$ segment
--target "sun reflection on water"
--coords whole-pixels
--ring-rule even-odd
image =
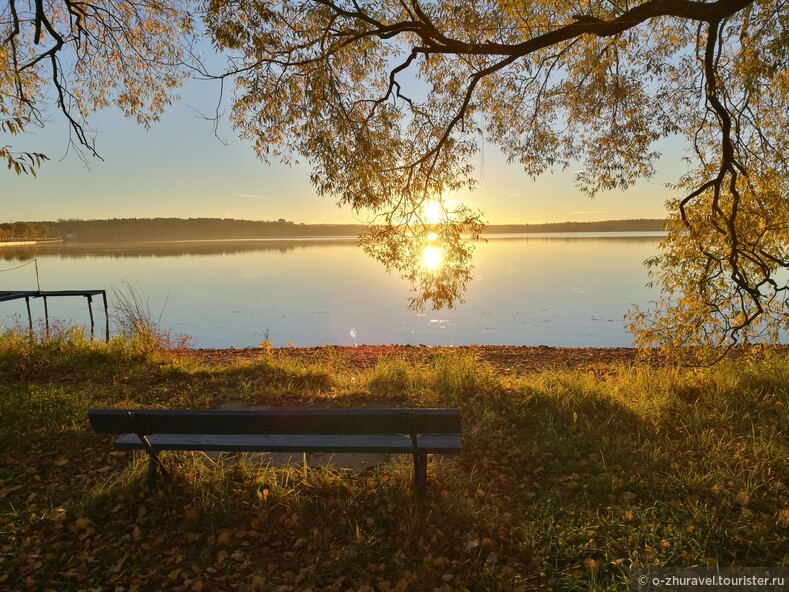
[[[443,254],[438,248],[432,245],[427,245],[422,253],[422,263],[425,268],[432,271],[439,269],[443,260]]]

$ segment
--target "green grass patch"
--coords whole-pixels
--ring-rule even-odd
[[[0,448],[0,586],[11,589],[270,590],[613,590],[627,587],[631,568],[649,566],[787,566],[789,542],[789,443],[789,359],[784,355],[726,362],[710,369],[654,368],[639,365],[611,368],[602,379],[586,372],[548,371],[525,376],[507,376],[463,351],[419,363],[393,356],[366,370],[352,369],[337,355],[311,364],[262,350],[258,360],[224,365],[202,365],[185,355],[117,339],[105,345],[66,335],[50,341],[9,333],[0,337]],[[400,459],[365,470],[269,466],[253,455],[163,454],[173,478],[155,492],[145,487],[143,455],[113,453],[110,438],[93,434],[85,416],[89,407],[213,407],[232,401],[269,406],[457,406],[463,409],[463,455],[431,461],[427,495],[420,499],[412,495],[410,460]]]

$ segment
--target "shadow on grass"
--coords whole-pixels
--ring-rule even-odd
[[[500,376],[471,356],[442,357],[422,366],[388,359],[366,372],[344,375],[334,369],[261,360],[242,365],[217,368],[193,367],[179,361],[147,360],[116,375],[122,364],[80,386],[63,380],[16,381],[0,386],[0,412],[8,421],[0,434],[4,450],[0,471],[1,546],[7,583],[18,589],[116,587],[148,589],[419,590],[622,589],[633,566],[749,566],[786,564],[787,532],[787,447],[788,363],[786,358],[720,367],[710,371],[620,367],[601,380],[587,373],[546,372],[526,377]],[[463,455],[431,463],[426,497],[413,496],[409,462],[388,463],[366,470],[272,468],[226,456],[215,464],[199,454],[166,454],[174,480],[153,493],[144,487],[145,457],[112,453],[111,438],[92,435],[83,414],[89,407],[127,404],[177,406],[196,402],[210,407],[232,396],[284,404],[331,394],[336,398],[381,396],[425,406],[460,406],[463,410]]]

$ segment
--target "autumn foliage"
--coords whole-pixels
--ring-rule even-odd
[[[351,350],[318,349],[307,361],[295,351],[261,349],[251,360],[203,362],[188,352],[145,353],[117,340],[107,345],[54,341],[34,343],[13,334],[0,340],[0,446],[0,587],[15,589],[396,591],[450,590],[621,589],[628,583],[631,568],[645,566],[770,566],[786,564],[789,495],[781,476],[789,473],[786,437],[789,373],[786,355],[748,357],[707,370],[587,362],[576,370],[547,370],[515,374],[460,350],[414,357],[385,356],[357,364]],[[145,458],[112,451],[110,438],[94,435],[84,415],[90,407],[212,407],[230,403],[290,407],[385,405],[460,406],[464,413],[463,454],[456,459],[432,460],[427,496],[416,499],[410,487],[411,467],[402,458],[364,469],[334,467],[268,466],[259,458],[228,455],[215,459],[194,452],[164,455],[174,478],[155,492],[145,488]]]

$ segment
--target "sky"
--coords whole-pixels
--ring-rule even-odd
[[[317,196],[309,181],[310,167],[306,164],[290,167],[277,163],[268,166],[256,157],[250,143],[240,140],[225,118],[219,128],[220,141],[215,135],[213,123],[200,116],[214,111],[220,90],[214,81],[189,81],[180,91],[181,99],[169,107],[160,120],[148,131],[112,109],[91,116],[98,151],[104,160],[88,157],[87,165],[72,151],[68,152],[68,128],[50,105],[50,121],[43,129],[35,128],[26,137],[0,138],[5,143],[12,141],[15,150],[34,150],[46,153],[51,159],[42,166],[35,178],[0,170],[0,222],[54,220],[71,218],[92,219],[137,217],[209,217],[266,220],[286,219],[299,223],[343,224],[365,221],[365,214],[355,215],[348,207],[338,208],[331,198]],[[676,181],[681,171],[680,150],[669,142],[657,148],[664,153],[656,176],[625,191],[604,192],[592,200],[580,193],[573,184],[572,171],[544,175],[534,182],[518,165],[509,165],[496,147],[487,144],[476,163],[479,185],[473,192],[450,196],[484,212],[485,221],[492,224],[535,223],[664,217],[666,200],[673,196],[664,184]]]

